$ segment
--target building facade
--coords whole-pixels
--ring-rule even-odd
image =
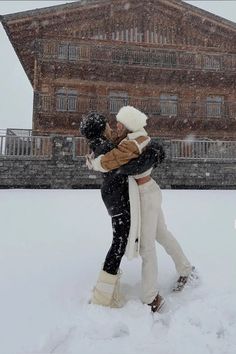
[[[79,136],[79,124],[83,115],[93,110],[103,113],[110,119],[112,125],[115,121],[115,116],[120,107],[128,104],[139,108],[150,117],[148,128],[150,135],[164,137],[170,139],[184,139],[189,136],[198,139],[227,140],[236,140],[236,24],[190,5],[180,0],[85,0],[68,4],[3,16],[1,21],[33,87],[34,92],[33,135],[61,134]]]

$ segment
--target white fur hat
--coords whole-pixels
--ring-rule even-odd
[[[116,116],[117,121],[123,124],[129,131],[134,132],[135,132],[145,127],[147,123],[146,122],[148,118],[146,115],[137,109],[131,106],[125,106],[121,108]]]

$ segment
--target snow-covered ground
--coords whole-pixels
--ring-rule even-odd
[[[141,259],[130,262],[125,259],[122,262],[123,275],[122,280],[122,288],[127,297],[127,303],[123,309],[110,309],[88,304],[91,289],[95,282],[111,240],[111,229],[110,220],[102,203],[99,191],[84,190],[65,191],[1,190],[0,195],[0,354],[7,354],[134,354],[138,353],[159,354],[236,354],[236,346],[236,191],[163,191],[163,206],[168,225],[201,275],[201,281],[198,286],[187,289],[179,294],[171,294],[170,289],[177,276],[171,259],[157,246],[159,258],[159,276],[160,292],[166,296],[168,304],[163,314],[152,316],[149,309],[139,301]]]

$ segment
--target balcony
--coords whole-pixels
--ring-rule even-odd
[[[3,134],[0,133],[0,158],[35,159],[51,159],[52,155],[52,142],[50,137],[40,136],[32,136],[32,131],[27,129],[28,130],[24,130],[14,129],[19,131],[19,135],[13,134],[9,134],[9,130],[7,130],[7,133]]]
[[[52,159],[53,155],[53,146],[56,147],[54,139],[64,139],[67,143],[63,147],[68,153],[67,148],[72,151],[71,152],[73,160],[77,160],[89,153],[89,147],[85,138],[81,137],[67,137],[62,135],[42,136],[33,136],[31,130],[19,130],[18,135],[9,135],[4,131],[0,132],[0,158],[29,159]],[[166,153],[167,160],[172,161],[186,161],[190,160],[209,161],[217,161],[221,162],[236,161],[236,141],[204,140],[189,139],[181,140],[176,140],[162,139],[162,140]],[[59,144],[57,148],[61,149],[62,145]],[[153,137],[154,141],[157,138]]]
[[[49,61],[69,63],[79,63],[83,62],[94,63],[103,63],[115,65],[125,65],[152,68],[181,69],[179,70],[198,70],[216,72],[220,71],[227,72],[236,72],[236,55],[232,54],[221,54],[213,52],[201,53],[196,53],[183,51],[176,49],[163,49],[156,48],[152,45],[146,46],[132,44],[110,43],[104,44],[94,41],[90,43],[80,42],[61,42],[42,40],[39,43],[39,58],[43,61]]]
[[[221,161],[236,161],[236,141],[217,141],[197,140],[193,141],[181,140],[171,140],[170,143],[169,157],[173,160],[188,160]]]
[[[93,96],[83,95],[73,96],[73,104],[72,106],[70,97],[63,102],[63,108],[61,105],[61,100],[58,105],[58,96],[50,96],[41,94],[37,94],[35,98],[35,107],[37,112],[49,115],[54,113],[61,114],[79,115],[86,114],[90,111],[96,111],[108,115],[117,113],[122,106],[129,105],[136,107],[148,115],[162,117],[167,119],[173,117],[179,119],[212,119],[221,120],[236,119],[236,103],[226,102],[192,102],[182,103],[177,100],[163,100],[159,98],[151,97],[119,97]]]
[[[236,161],[236,141],[221,141],[199,140],[187,141],[189,140],[164,140],[163,142],[165,147],[166,155],[167,160],[174,161],[178,160],[181,161],[195,160],[204,161]],[[89,153],[89,149],[85,139],[76,137],[78,138],[74,138],[74,158],[76,159]]]

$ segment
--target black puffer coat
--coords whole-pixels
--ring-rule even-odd
[[[113,216],[123,213],[125,210],[129,211],[130,207],[129,203],[128,176],[142,173],[152,167],[155,167],[165,159],[165,154],[162,146],[158,142],[151,141],[144,152],[136,159],[131,160],[130,162],[117,169],[103,174],[103,181],[101,189],[102,198],[109,214]],[[105,138],[97,138],[90,142],[90,147],[96,157],[102,154],[105,154],[117,146],[115,144]]]

